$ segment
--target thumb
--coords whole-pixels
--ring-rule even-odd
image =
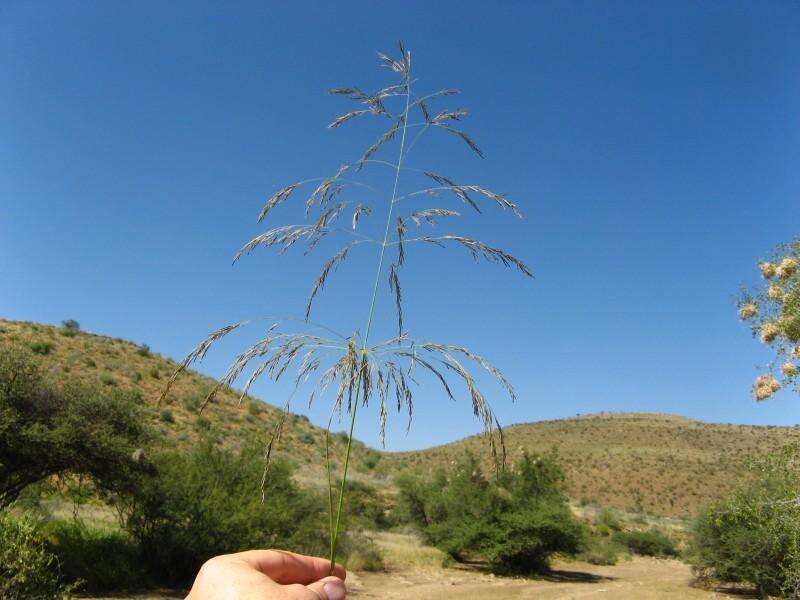
[[[346,596],[346,590],[344,582],[340,579],[336,577],[330,576],[308,585],[306,587],[310,590],[316,593],[320,600],[344,600]]]

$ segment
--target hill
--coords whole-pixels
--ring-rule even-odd
[[[523,452],[545,452],[555,449],[566,472],[569,493],[572,499],[584,504],[590,503],[667,516],[687,517],[695,514],[704,505],[730,491],[741,478],[746,463],[749,459],[791,442],[800,441],[800,427],[749,426],[706,423],[676,416],[644,413],[602,414],[515,425],[504,430],[509,460],[513,460]],[[391,454],[387,459],[394,467],[430,470],[449,465],[467,451],[486,456],[485,446],[481,437],[475,436],[457,442],[421,451]]]
[[[741,476],[746,460],[793,441],[800,441],[800,427],[768,427],[706,423],[675,416],[652,414],[603,414],[523,424],[506,427],[505,440],[510,462],[524,451],[546,452],[555,448],[566,471],[569,494],[574,501],[648,512],[656,515],[685,517],[732,489]],[[164,406],[156,403],[165,383],[178,364],[129,341],[80,331],[72,332],[54,326],[0,319],[0,346],[14,343],[28,346],[55,379],[72,378],[94,384],[133,390],[140,395],[145,414],[166,444],[186,447],[209,432],[226,446],[237,447],[252,435],[266,440],[280,414],[280,409],[251,397],[238,407],[238,394],[227,390],[199,416],[197,408],[215,382],[210,378],[190,370],[178,380]],[[447,467],[467,450],[485,458],[488,469],[489,455],[480,435],[445,445],[415,452],[384,453],[354,441],[353,477],[392,491],[392,474],[407,468],[430,470]],[[324,471],[324,431],[299,415],[289,417],[278,455],[300,467],[297,478],[303,483],[320,485]],[[346,436],[333,435],[333,455],[342,456]]]
[[[202,435],[212,435],[224,446],[237,447],[249,438],[268,439],[283,411],[249,396],[239,405],[239,394],[229,390],[222,390],[215,401],[199,414],[198,407],[215,384],[214,379],[190,370],[179,377],[165,401],[159,406],[158,400],[166,382],[178,366],[175,361],[153,352],[148,348],[122,339],[41,324],[0,319],[0,346],[18,344],[30,348],[39,362],[56,382],[70,379],[89,384],[132,390],[140,397],[144,412],[162,443],[177,447],[193,445]],[[277,455],[301,468],[296,471],[301,482],[322,485],[324,470],[324,429],[315,426],[304,416],[291,414],[286,423]],[[385,472],[376,467],[381,455],[354,440],[353,477],[382,485],[391,481]],[[343,456],[347,436],[341,432],[332,436],[332,456]]]

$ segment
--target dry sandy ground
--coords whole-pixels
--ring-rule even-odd
[[[701,590],[690,587],[691,573],[689,566],[677,561],[635,557],[630,560],[621,562],[614,566],[599,567],[579,562],[555,562],[553,574],[544,579],[521,579],[498,577],[462,568],[447,569],[419,568],[405,572],[373,573],[354,573],[348,577],[349,597],[360,600],[372,599],[403,600],[450,600],[454,598],[489,600],[515,600],[519,599],[560,600],[591,598],[602,600],[717,599],[734,598],[741,600],[744,596]],[[172,598],[176,596],[138,596],[138,600],[151,600]]]
[[[355,574],[352,578],[350,597],[361,599],[433,600],[459,598],[477,598],[481,600],[503,600],[532,599],[543,600],[592,598],[649,600],[654,599],[704,599],[743,598],[724,593],[700,590],[690,587],[691,569],[679,561],[635,557],[612,566],[601,567],[578,562],[555,563],[552,575],[544,579],[518,579],[492,576],[487,574],[461,569],[433,570],[417,570],[406,573]]]

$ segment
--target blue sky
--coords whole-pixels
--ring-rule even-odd
[[[788,393],[756,406],[748,388],[768,355],[737,321],[733,299],[741,283],[756,282],[755,263],[776,244],[796,236],[800,215],[800,4],[793,2],[446,2],[364,3],[40,2],[30,0],[0,4],[0,316],[46,322],[75,317],[86,329],[148,343],[154,350],[179,359],[210,330],[232,321],[269,314],[299,314],[325,255],[257,253],[233,268],[232,252],[260,230],[254,221],[260,205],[276,189],[295,180],[329,174],[372,142],[378,130],[369,122],[328,132],[326,122],[349,105],[324,93],[335,85],[382,86],[389,80],[376,66],[375,50],[392,50],[399,38],[412,50],[418,89],[460,88],[464,94],[447,106],[471,110],[464,126],[485,149],[486,160],[477,159],[453,139],[434,135],[409,161],[423,167],[505,192],[521,204],[525,221],[494,210],[455,227],[516,253],[533,267],[535,279],[434,249],[413,249],[404,273],[408,328],[417,336],[468,345],[500,365],[519,390],[514,406],[486,384],[503,424],[602,411],[665,411],[712,421],[765,424],[800,424],[797,396]],[[407,435],[403,419],[395,419],[387,445],[396,450],[443,443],[478,431],[466,400],[455,407],[429,386],[417,392],[415,424]],[[375,256],[365,251],[333,278],[320,299],[317,319],[348,332],[363,325]],[[201,370],[218,376],[238,346],[231,342],[209,357]],[[378,305],[379,334],[391,334],[391,299],[385,293]],[[357,436],[375,445],[377,428],[374,410],[358,423]],[[287,388],[260,384],[257,395],[280,404]],[[304,412],[324,424],[329,409],[323,403]],[[289,209],[274,218],[292,220]]]

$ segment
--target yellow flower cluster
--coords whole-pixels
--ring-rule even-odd
[[[766,322],[761,328],[760,334],[761,340],[765,343],[771,343],[777,338],[780,333],[780,329],[775,323],[771,322]]]
[[[767,294],[770,299],[777,302],[781,302],[784,297],[784,292],[780,285],[774,283],[769,286]]]
[[[776,268],[775,271],[779,279],[786,279],[790,277],[797,271],[798,265],[798,261],[791,257],[785,257]]]
[[[776,267],[773,263],[767,262],[763,262],[759,264],[759,268],[761,272],[764,279],[771,279],[776,273]]]
[[[763,401],[770,397],[779,390],[781,386],[777,379],[771,375],[762,375],[756,378],[754,386],[754,396],[757,401]]]
[[[739,310],[739,315],[740,319],[745,320],[752,318],[758,314],[758,310],[757,306],[753,303],[746,303],[741,306]]]

